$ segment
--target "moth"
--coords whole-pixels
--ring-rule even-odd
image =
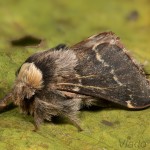
[[[52,116],[62,116],[68,119],[80,130],[82,130],[79,124],[77,115],[79,110],[84,106],[90,106],[94,105],[99,106],[106,106],[110,103],[114,103],[132,109],[142,109],[150,106],[150,84],[142,67],[136,63],[132,57],[130,56],[118,37],[113,32],[105,32],[90,37],[70,47],[66,47],[65,45],[60,45],[54,48],[48,50],[35,53],[26,60],[17,71],[16,79],[12,91],[3,98],[0,103],[1,108],[5,108],[10,100],[16,105],[19,106],[23,113],[28,114],[33,116],[35,124],[35,129],[38,129],[41,123],[45,120],[51,121]]]

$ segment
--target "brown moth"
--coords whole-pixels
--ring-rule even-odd
[[[62,116],[67,118],[80,130],[82,130],[78,122],[77,112],[85,105],[90,106],[94,105],[101,106],[106,106],[111,102],[133,109],[142,109],[150,106],[150,84],[142,68],[129,56],[127,51],[121,43],[118,37],[111,32],[107,32],[92,36],[85,40],[68,48],[63,44],[49,50],[36,53],[29,57],[22,65],[18,71],[17,74],[13,89],[0,103],[1,108],[6,108],[8,101],[13,101],[13,103],[20,107],[23,113],[33,115],[36,129],[38,129],[39,125],[45,120],[51,121],[51,116]]]

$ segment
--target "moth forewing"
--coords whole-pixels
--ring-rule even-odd
[[[150,87],[149,82],[146,77],[141,67],[137,65],[122,44],[117,36],[115,36],[112,32],[108,32],[93,36],[71,47],[70,49],[73,49],[77,56],[79,62],[80,62],[76,68],[76,77],[72,79],[73,78],[69,78],[66,82],[58,84],[58,88],[64,90],[81,94],[92,96],[98,98],[102,98],[124,106],[129,108],[140,109],[150,106]]]

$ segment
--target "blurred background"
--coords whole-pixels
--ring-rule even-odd
[[[9,91],[13,84],[15,76],[15,72],[17,69],[24,61],[28,57],[32,54],[40,50],[45,50],[54,46],[60,43],[66,43],[68,46],[76,43],[94,34],[107,31],[112,31],[120,37],[125,46],[138,61],[145,65],[146,70],[149,71],[150,65],[150,0],[81,0],[76,0],[72,1],[68,0],[45,0],[41,1],[33,0],[1,0],[0,3],[0,92],[0,98],[4,96]],[[11,114],[7,113],[4,115],[7,119],[4,119],[3,115],[1,115],[1,123],[5,133],[3,136],[7,139],[11,132],[8,128],[13,128],[14,133],[20,131],[23,136],[24,129],[29,130],[33,127],[29,121],[29,123],[20,116],[21,121],[12,116],[18,114],[18,111],[14,110]],[[119,143],[116,137],[121,137],[121,129],[117,133],[112,136],[109,133],[108,136],[103,133],[101,138],[109,139],[109,143],[103,141],[102,147],[107,149],[102,149],[102,150],[106,150],[112,147],[113,143],[119,148]],[[97,134],[91,135],[92,137],[88,139],[89,133],[81,139],[87,138],[91,143],[88,149],[92,149],[95,145],[95,141],[92,142],[92,138],[97,138]],[[35,149],[30,145],[34,143],[34,139],[30,140],[33,142],[26,141],[24,137],[23,147],[27,143],[29,149]],[[18,122],[19,125],[22,120],[22,129],[18,124],[14,130],[12,123],[13,121]],[[6,140],[1,140],[0,143],[5,148],[7,148]],[[12,136],[12,141],[9,141],[10,146],[15,145]],[[52,146],[48,145],[40,149],[48,149]],[[101,144],[94,148],[101,150],[101,149]],[[28,132],[28,136],[32,138],[32,133]],[[21,146],[21,145],[14,147],[15,150]],[[20,136],[16,135],[16,139],[20,139]],[[67,146],[67,140],[63,144]],[[47,133],[47,129],[45,127],[45,134]],[[53,136],[47,137],[51,140]],[[146,130],[146,129],[150,130],[150,128],[142,128]],[[72,136],[72,132],[67,134]],[[59,141],[55,149],[60,144]],[[150,149],[150,145],[146,147],[146,148]],[[6,121],[9,117],[10,122]],[[58,132],[62,133],[60,128]],[[80,139],[77,134],[76,138]],[[126,112],[122,115],[126,116]],[[58,135],[54,131],[54,135]],[[58,136],[58,140],[62,136]],[[84,145],[88,145],[85,141]],[[63,127],[67,130],[68,127]],[[33,136],[36,140],[36,135]],[[73,127],[75,133],[77,132]],[[147,140],[149,137],[145,136]],[[43,141],[45,140],[42,135]],[[86,126],[87,126],[86,122],[84,119]],[[71,147],[73,150],[74,146]]]
[[[37,37],[46,39],[49,48],[50,47],[61,42],[65,42],[69,44],[75,43],[93,34],[105,31],[113,31],[125,41],[131,47],[135,48],[138,42],[142,49],[145,41],[146,43],[149,39],[150,27],[150,21],[149,17],[150,11],[150,1],[148,0],[109,0],[93,0],[95,1],[87,0],[78,1],[60,0],[46,0],[42,1],[30,0],[22,1],[24,0],[7,0],[5,1],[0,1],[0,42],[1,40],[0,47],[1,49],[6,47],[9,43],[8,41],[27,35],[32,35]]]

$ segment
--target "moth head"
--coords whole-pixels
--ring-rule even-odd
[[[21,68],[17,76],[13,90],[14,99],[14,103],[17,105],[19,105],[21,101],[25,99],[30,99],[33,95],[34,97],[35,93],[43,87],[43,81],[42,72],[36,67],[34,63],[24,63]]]

